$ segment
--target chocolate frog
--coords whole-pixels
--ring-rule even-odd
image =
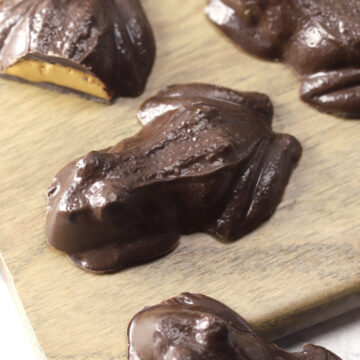
[[[118,96],[136,96],[142,93],[155,60],[155,43],[152,30],[139,0],[0,0],[0,75],[38,85],[76,94],[109,103]]]
[[[169,87],[144,103],[140,108],[139,117],[145,125],[138,134],[104,150],[91,152],[69,164],[58,173],[48,191],[47,235],[49,244],[67,253],[74,263],[87,270],[98,272],[112,272],[162,256],[174,249],[178,243],[180,235],[202,231],[228,241],[238,239],[254,229],[271,216],[280,201],[290,176],[301,155],[301,144],[291,135],[275,134],[271,128],[273,109],[268,96],[257,93],[243,93],[207,84],[190,84]]]
[[[128,360],[256,360],[341,360],[339,357],[324,348],[306,343],[301,352],[291,353],[285,351],[267,341],[254,331],[251,327],[242,317],[225,305],[209,297],[198,294],[184,293],[174,298],[165,301],[158,305],[146,308],[134,316],[128,327],[129,351]]]
[[[290,64],[302,80],[301,91],[301,98],[306,102],[321,111],[345,117],[360,118],[360,89],[359,85],[360,77],[360,9],[358,0],[341,1],[337,0],[210,0],[206,10],[209,18],[228,36],[245,50],[259,57],[270,59],[277,59]]]

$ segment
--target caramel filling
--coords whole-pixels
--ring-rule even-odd
[[[112,96],[105,90],[105,86],[99,79],[92,75],[70,67],[33,60],[26,59],[18,62],[5,70],[5,74],[21,78],[34,83],[49,83],[68,88],[106,100],[111,100]]]

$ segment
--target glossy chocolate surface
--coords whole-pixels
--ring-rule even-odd
[[[134,317],[128,327],[129,349],[129,360],[342,360],[337,356],[322,347],[309,344],[305,345],[302,351],[297,353],[289,353],[268,342],[254,331],[246,321],[235,312],[223,304],[211,298],[197,294],[184,293],[179,296],[163,302],[159,305],[146,308]]]
[[[155,44],[152,31],[139,0],[0,0],[0,74],[6,74],[6,70],[12,66],[25,60],[32,60],[49,64],[58,64],[69,69],[75,69],[93,75],[103,83],[110,99],[120,96],[137,96],[143,92],[146,82],[152,68],[155,56]],[[70,87],[61,89],[65,92],[74,90]],[[57,85],[48,84],[51,88]],[[43,87],[47,83],[40,83]]]
[[[206,84],[190,84],[170,87],[144,103],[141,107],[138,116],[145,125],[138,134],[102,151],[94,151],[71,163],[58,173],[48,191],[47,235],[49,244],[67,253],[73,262],[88,270],[100,272],[113,272],[132,265],[145,262],[164,255],[174,249],[178,242],[180,235],[203,231],[226,240],[235,240],[253,230],[272,214],[280,201],[289,178],[301,154],[301,147],[298,141],[290,135],[276,134],[270,129],[273,111],[269,97],[258,93],[242,93]]]
[[[255,55],[265,58],[282,60],[292,66],[302,79],[301,96],[303,100],[321,111],[347,117],[360,117],[360,11],[358,0],[349,0],[345,1],[333,0],[210,0],[206,10],[208,17],[229,37],[247,51]]]

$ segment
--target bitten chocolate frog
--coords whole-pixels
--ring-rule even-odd
[[[280,59],[291,65],[301,78],[302,82],[301,91],[301,96],[303,100],[321,111],[341,116],[360,118],[360,9],[358,0],[341,1],[337,0],[210,0],[206,11],[209,18],[228,36],[248,52],[261,57],[271,59]]]
[[[11,78],[66,92],[70,92],[105,102],[109,102],[119,96],[136,96],[142,93],[154,62],[155,54],[155,43],[152,30],[139,0],[0,0],[0,75]]]
[[[295,138],[289,135],[275,134],[271,128],[273,109],[269,97],[258,93],[242,93],[206,84],[191,84],[170,87],[144,103],[139,112],[139,118],[145,125],[138,134],[105,150],[93,151],[69,164],[58,173],[48,191],[47,235],[49,244],[67,253],[74,263],[88,270],[98,272],[114,272],[129,266],[149,261],[172,251],[178,243],[180,235],[203,231],[225,240],[235,240],[250,232],[268,218],[276,209],[291,174],[301,155],[301,146]]]
[[[324,348],[309,344],[305,345],[301,352],[289,353],[270,343],[256,333],[242,317],[225,305],[213,299],[203,295],[184,293],[179,296],[152,307],[146,308],[135,316],[128,327],[129,349],[129,360],[256,360],[341,360],[339,357]]]

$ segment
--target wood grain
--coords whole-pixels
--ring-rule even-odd
[[[360,122],[339,119],[316,112],[298,100],[299,83],[294,74],[282,64],[264,62],[244,54],[223,37],[206,21],[203,11],[205,3],[199,0],[143,0],[155,32],[158,50],[156,64],[145,93],[138,99],[121,99],[111,107],[10,81],[0,80],[1,167],[0,248],[14,277],[16,285],[33,326],[49,360],[126,359],[126,327],[132,315],[146,305],[151,305],[184,291],[200,292],[221,300],[239,312],[265,334],[275,337],[335,315],[360,305],[359,231],[360,163]],[[294,173],[278,211],[266,224],[245,238],[230,245],[224,245],[207,235],[199,234],[183,237],[180,245],[172,254],[151,264],[130,269],[114,275],[98,276],[86,273],[71,265],[64,255],[47,247],[44,231],[45,209],[45,190],[58,169],[74,158],[94,149],[101,149],[137,132],[140,127],[135,117],[136,111],[142,101],[166,85],[194,81],[209,82],[245,91],[258,91],[270,94],[275,106],[274,129],[295,135],[304,145],[304,153],[300,165]]]

